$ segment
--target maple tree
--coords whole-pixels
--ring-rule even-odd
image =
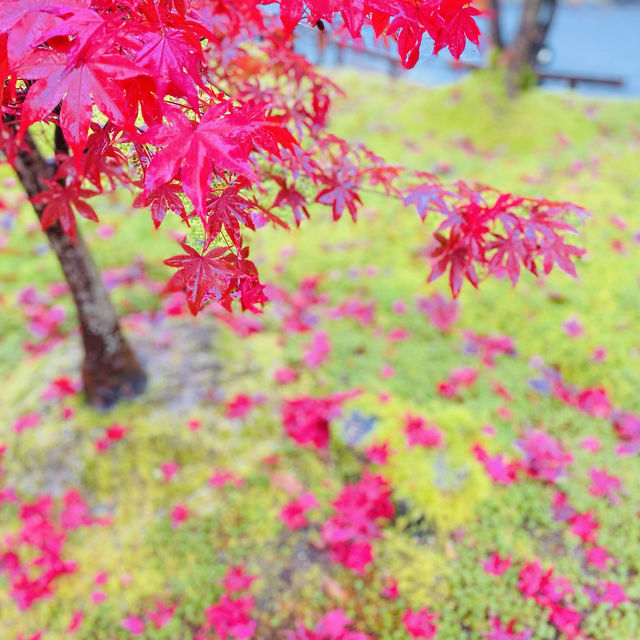
[[[493,46],[501,52],[501,57],[506,68],[506,82],[509,93],[513,95],[531,83],[531,71],[536,67],[555,16],[557,7],[557,0],[524,0],[517,31],[512,41],[507,44],[504,39],[502,31],[500,18],[501,12],[501,0],[488,0],[491,15],[490,36]]]
[[[435,232],[430,281],[447,272],[454,297],[466,278],[474,287],[489,273],[506,273],[515,284],[522,268],[536,274],[556,266],[575,275],[572,259],[582,252],[564,240],[574,230],[564,219],[565,212],[585,213],[573,205],[501,194],[489,188],[460,182],[445,186],[432,174],[407,172],[389,165],[362,145],[353,146],[326,131],[327,115],[335,86],[293,48],[295,27],[302,21],[323,30],[327,25],[357,40],[365,28],[394,42],[404,67],[416,64],[424,37],[432,39],[434,53],[446,48],[458,58],[468,41],[478,43],[479,31],[473,19],[481,13],[466,0],[422,2],[415,0],[237,0],[7,0],[0,5],[1,143],[5,158],[17,172],[62,267],[77,307],[85,352],[83,383],[89,402],[103,406],[143,391],[147,379],[120,329],[114,309],[76,224],[76,214],[97,222],[98,216],[89,202],[98,193],[124,187],[136,193],[135,207],[149,207],[156,228],[170,211],[196,230],[189,243],[181,241],[182,253],[165,261],[177,270],[166,287],[171,291],[184,290],[193,315],[208,302],[258,313],[267,299],[255,265],[250,259],[245,234],[267,224],[286,228],[309,217],[312,202],[330,207],[335,221],[347,212],[355,221],[364,189],[374,188],[415,208],[423,220],[430,211],[443,217]],[[49,136],[53,153],[47,154],[41,141]]]

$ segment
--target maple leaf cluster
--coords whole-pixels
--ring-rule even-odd
[[[403,622],[409,634],[412,638],[430,640],[436,636],[437,630],[437,626],[434,621],[438,616],[430,611],[425,606],[418,611],[407,610],[403,616]]]
[[[356,483],[347,485],[333,502],[335,514],[325,522],[322,528],[322,537],[329,549],[329,555],[332,561],[341,564],[359,574],[364,574],[366,568],[373,560],[372,541],[380,537],[380,522],[390,520],[394,514],[394,507],[391,501],[391,486],[382,476],[365,471],[361,480]]]
[[[565,404],[589,415],[604,419],[609,420],[616,434],[623,442],[616,450],[617,455],[634,455],[640,451],[640,416],[630,412],[614,408],[612,403],[605,389],[598,387],[581,389],[572,387],[566,384],[558,372],[550,369],[545,369],[543,373],[546,383],[550,388],[551,394]],[[600,446],[596,438],[590,446],[596,452]]]
[[[222,640],[229,638],[237,640],[247,640],[253,637],[258,623],[250,617],[254,607],[254,598],[250,595],[238,595],[238,592],[243,592],[249,589],[252,583],[258,577],[245,574],[243,566],[230,567],[222,582],[224,587],[224,592],[216,602],[205,610],[206,621],[201,631],[205,633],[211,629],[215,631],[216,636]],[[199,634],[199,638],[206,636]]]
[[[528,429],[518,445],[525,453],[524,464],[527,473],[531,476],[551,483],[555,482],[566,473],[566,469],[573,461],[573,457],[570,452],[565,451],[557,439],[541,430]]]
[[[58,222],[72,239],[76,236],[76,215],[97,221],[97,214],[87,200],[122,185],[136,193],[135,206],[149,207],[156,228],[170,211],[197,230],[189,244],[182,242],[183,253],[165,261],[178,270],[168,283],[168,291],[185,291],[189,308],[195,315],[209,299],[229,309],[235,299],[243,308],[257,313],[267,298],[246,244],[246,235],[267,224],[287,227],[308,218],[313,202],[330,207],[335,220],[346,212],[356,219],[363,189],[373,187],[416,207],[422,218],[431,210],[446,216],[436,234],[438,245],[432,253],[432,279],[449,270],[452,292],[457,296],[464,278],[476,286],[482,273],[506,269],[512,281],[517,280],[521,266],[537,274],[539,257],[545,274],[555,264],[573,275],[572,259],[582,251],[564,242],[564,235],[573,229],[558,216],[568,208],[564,204],[502,196],[485,199],[485,191],[461,183],[450,189],[428,174],[417,174],[418,182],[405,186],[402,173],[362,146],[354,146],[326,132],[326,118],[334,85],[293,49],[295,27],[303,21],[313,25],[328,23],[356,39],[366,29],[395,42],[403,64],[410,68],[417,61],[424,36],[432,38],[434,53],[446,47],[458,58],[468,41],[478,44],[477,10],[466,0],[419,2],[412,0],[298,0],[225,2],[182,0],[6,0],[0,5],[1,147],[11,164],[39,122],[55,127],[54,173],[47,190],[32,198],[45,229]]]
[[[436,246],[431,252],[432,270],[428,279],[432,281],[448,271],[451,291],[456,297],[465,278],[476,288],[485,274],[507,275],[513,284],[519,280],[522,267],[536,275],[549,273],[555,265],[575,278],[576,273],[572,258],[583,255],[585,250],[565,242],[566,234],[576,233],[576,229],[558,215],[570,210],[583,220],[587,213],[575,205],[547,200],[515,197],[510,194],[498,194],[492,189],[484,187],[473,188],[459,181],[454,192],[449,192],[434,203],[429,200],[445,218],[435,232]],[[415,192],[404,200],[415,204],[422,217],[424,201],[415,202]],[[487,198],[485,194],[496,196]],[[418,192],[425,188],[420,186]]]
[[[553,578],[554,568],[544,571],[538,562],[534,561],[526,564],[519,573],[519,580],[518,587],[525,598],[531,598],[541,607],[549,610],[549,622],[568,638],[572,639],[581,636],[580,625],[583,615],[564,600],[574,596],[573,585],[565,578],[561,577]]]
[[[559,441],[547,433],[533,429],[528,429],[522,439],[516,443],[524,453],[524,459],[507,460],[502,453],[492,457],[480,444],[476,444],[471,448],[474,454],[492,480],[497,483],[507,485],[516,481],[520,472],[524,472],[530,477],[553,484],[566,475],[567,468],[574,461],[571,453],[564,450]]]
[[[299,445],[311,445],[320,451],[328,448],[330,433],[329,427],[330,422],[341,414],[340,406],[343,402],[359,392],[343,392],[320,398],[300,397],[284,402],[282,408],[282,419],[284,428],[287,434]]]
[[[309,522],[306,516],[307,512],[319,506],[318,500],[313,493],[308,492],[303,494],[298,498],[284,506],[280,513],[280,517],[289,530],[293,531],[307,526]]]
[[[434,448],[439,446],[443,439],[443,433],[439,430],[437,426],[430,424],[421,416],[417,416],[407,415],[405,419],[406,425],[404,429],[408,447],[411,448],[416,445],[428,448]]]
[[[313,629],[311,629],[299,623],[296,630],[286,632],[286,636],[287,640],[371,640],[371,636],[359,631],[354,631],[349,628],[352,624],[352,620],[340,609],[336,609],[328,612],[318,621]]]
[[[60,576],[76,572],[76,562],[64,558],[64,548],[69,532],[79,527],[108,524],[106,520],[97,520],[93,518],[81,495],[75,490],[68,490],[62,498],[61,508],[57,510],[52,497],[46,494],[38,497],[34,502],[22,502],[12,490],[6,489],[0,492],[0,505],[4,502],[13,502],[19,504],[20,529],[14,534],[6,534],[0,546],[0,575],[5,573],[9,582],[9,593],[21,610],[30,608],[34,602],[53,595],[53,585]]]

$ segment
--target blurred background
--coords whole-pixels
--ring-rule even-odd
[[[561,89],[567,86],[570,78],[590,78],[594,80],[618,81],[619,85],[602,82],[578,81],[576,85],[580,92],[597,95],[630,96],[640,95],[640,4],[637,0],[604,1],[602,2],[541,2],[540,19],[551,18],[543,45],[536,55],[536,69],[544,74],[566,76],[568,79],[544,78],[544,86],[550,89]],[[403,70],[398,63],[392,44],[388,50],[380,43],[375,43],[372,32],[361,47],[350,45],[347,39],[328,37],[316,29],[299,28],[298,50],[313,60],[326,65],[351,65],[397,76],[401,75],[405,80],[429,86],[435,86],[457,82],[469,72],[468,66],[486,66],[490,64],[492,33],[491,20],[485,15],[478,20],[482,33],[478,47],[468,44],[461,58],[462,64],[457,64],[448,51],[442,51],[436,57],[430,55],[433,43],[425,40],[419,61],[412,70]],[[484,0],[473,4],[481,10],[497,15],[501,44],[508,45],[514,41],[522,17],[524,2],[507,2],[503,0]]]

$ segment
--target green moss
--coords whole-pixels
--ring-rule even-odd
[[[39,254],[43,235],[29,228],[27,207],[0,258],[0,376],[1,442],[7,442],[6,480],[26,497],[78,487],[99,516],[111,516],[113,525],[72,531],[64,552],[78,563],[78,571],[57,581],[55,598],[36,603],[26,616],[15,608],[0,577],[0,636],[12,639],[17,628],[27,635],[47,627],[47,640],[62,640],[74,611],[84,609],[87,618],[77,638],[129,638],[120,621],[127,615],[142,615],[158,600],[177,603],[175,618],[162,631],[150,630],[142,637],[157,640],[191,637],[221,590],[220,580],[229,565],[242,563],[262,577],[254,587],[262,631],[295,627],[296,619],[312,626],[323,611],[341,607],[355,617],[357,629],[386,638],[407,640],[400,620],[406,607],[429,606],[439,612],[439,639],[482,639],[491,614],[533,629],[535,640],[555,638],[547,613],[517,590],[519,565],[536,558],[576,585],[575,606],[585,612],[584,633],[594,640],[632,640],[639,621],[633,603],[592,607],[582,589],[604,579],[620,581],[631,599],[639,599],[637,547],[628,541],[639,539],[637,460],[613,453],[618,443],[608,421],[586,416],[533,389],[529,380],[540,377],[539,363],[558,368],[571,385],[606,387],[616,406],[639,412],[640,365],[634,331],[640,306],[635,234],[639,229],[640,163],[632,131],[640,117],[640,103],[598,100],[532,91],[510,102],[492,74],[477,74],[460,86],[429,91],[401,84],[390,90],[385,79],[370,75],[339,72],[337,81],[349,87],[348,102],[339,99],[331,127],[349,140],[363,139],[390,161],[428,171],[449,162],[451,179],[475,179],[518,193],[574,200],[592,210],[594,217],[579,233],[586,250],[575,281],[558,272],[540,281],[525,275],[515,290],[504,280],[490,280],[460,296],[461,320],[449,334],[441,334],[413,309],[415,296],[446,290],[444,281],[429,285],[423,252],[437,219],[421,224],[415,213],[376,195],[368,195],[358,224],[330,222],[326,211],[314,205],[312,220],[289,234],[262,229],[252,248],[265,278],[293,291],[305,275],[317,274],[328,303],[319,307],[317,327],[329,332],[332,350],[327,362],[283,389],[272,382],[275,369],[299,363],[309,335],[281,335],[282,309],[272,304],[263,316],[265,330],[244,340],[206,315],[196,322],[151,316],[126,326],[152,372],[149,395],[104,415],[88,409],[77,399],[65,401],[76,413],[64,421],[57,404],[41,399],[48,382],[61,375],[76,377],[81,354],[74,335],[46,354],[27,359],[21,346],[30,336],[16,296],[30,282],[42,289],[62,278],[51,253]],[[329,562],[317,529],[332,511],[330,503],[344,483],[361,473],[363,447],[387,439],[394,454],[379,470],[393,482],[397,516],[375,543],[376,563],[363,578]],[[120,267],[141,256],[149,277],[142,285],[115,288],[114,297],[120,311],[158,309],[157,284],[168,276],[162,260],[176,251],[167,233],[179,227],[170,219],[155,233],[147,212],[131,210],[129,193],[101,198],[97,213],[114,227],[115,237],[106,241],[81,220],[101,268]],[[539,428],[557,437],[575,456],[569,474],[555,488],[532,480],[505,487],[492,484],[469,449],[478,440],[492,453],[519,456],[513,443],[529,428]],[[335,422],[328,456],[295,447],[281,432],[281,397],[320,394],[362,388]],[[593,511],[600,523],[599,540],[619,562],[600,575],[585,567],[583,549],[564,523],[555,521],[550,506],[554,490],[563,490],[576,510]],[[287,533],[278,515],[295,483],[316,494],[322,506],[310,513],[311,528]],[[464,330],[513,336],[517,351],[487,366],[465,348]],[[442,448],[408,447],[402,427],[408,413],[432,420],[445,434]],[[375,305],[374,322],[367,326],[353,319],[327,320],[321,312],[355,295]],[[613,469],[625,488],[619,505],[589,494],[590,468]],[[439,397],[435,387],[458,366],[476,366],[479,381],[455,400]],[[227,417],[224,403],[238,393],[265,397],[242,421]],[[345,443],[344,426],[354,412],[373,420],[373,430],[355,444]],[[500,579],[485,573],[481,563],[495,551],[513,556],[514,564]],[[94,443],[116,421],[130,429],[124,439],[100,454]],[[216,468],[244,477],[243,487],[213,488],[206,482]],[[17,436],[10,428],[17,416],[41,411],[41,425]],[[96,572],[109,571],[103,605],[89,603]],[[394,603],[379,596],[385,577],[396,576],[402,597]],[[19,526],[15,506],[2,505],[3,533]],[[188,507],[190,518],[174,530],[169,513],[178,502]],[[585,325],[583,336],[567,339],[562,324],[573,316]],[[159,466],[168,460],[180,464],[178,478],[165,483]],[[578,443],[591,434],[604,443],[597,453],[583,451]],[[394,343],[385,338],[397,326],[410,331],[411,339]],[[411,311],[404,316],[391,311],[395,300],[403,300]],[[492,392],[497,381],[513,396],[508,402]],[[592,361],[595,346],[607,347],[605,363]],[[64,331],[73,328],[72,306],[59,298],[69,315]],[[614,214],[627,220],[623,231],[609,221]],[[393,365],[395,376],[381,377],[382,365]],[[191,417],[203,423],[197,432],[186,428]],[[294,247],[295,255],[285,260],[281,250]],[[490,423],[496,431],[491,438],[483,428]]]

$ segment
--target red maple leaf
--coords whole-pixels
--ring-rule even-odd
[[[473,17],[481,15],[481,11],[471,6],[468,0],[453,0],[450,7],[446,7],[442,13],[444,20],[444,24],[434,43],[434,54],[447,46],[453,57],[458,60],[465,47],[467,39],[478,46],[480,31]]]
[[[202,306],[205,294],[212,290],[219,291],[224,289],[229,278],[238,275],[224,258],[228,253],[228,247],[217,247],[202,255],[185,243],[180,243],[185,253],[165,260],[165,264],[179,269],[171,278],[167,285],[168,292],[186,289],[187,303],[192,314],[196,315]]]
[[[135,119],[128,112],[123,88],[117,81],[141,75],[141,69],[124,56],[108,52],[100,40],[92,39],[73,56],[70,51],[64,52],[59,49],[44,54],[42,50],[36,49],[21,61],[19,71],[23,77],[36,80],[27,93],[20,122],[20,135],[24,134],[29,126],[35,122],[47,119],[61,102],[59,120],[65,139],[73,151],[78,168],[80,165],[92,118],[94,104],[112,121],[125,129],[130,129]]]
[[[309,522],[306,516],[307,511],[318,507],[319,503],[313,493],[304,493],[297,499],[287,504],[280,512],[280,518],[289,530],[293,531],[307,526]]]
[[[56,16],[34,10],[29,6],[17,9],[16,3],[9,3],[8,7],[4,5],[0,11],[0,29],[8,31],[6,61],[7,70],[15,68],[23,56],[46,39],[42,36],[62,21]]]
[[[592,467],[589,472],[591,480],[591,485],[588,490],[590,494],[597,497],[603,496],[607,496],[614,504],[618,501],[618,497],[617,493],[621,490],[622,484],[620,478],[610,474],[604,469],[599,469]]]
[[[343,0],[340,4],[340,10],[345,24],[349,32],[353,38],[358,38],[364,21],[365,9],[363,0]]]
[[[464,246],[461,234],[452,231],[448,238],[439,233],[434,236],[440,245],[430,253],[433,261],[432,268],[427,282],[432,282],[449,269],[449,278],[450,288],[455,298],[459,293],[465,276],[476,288],[479,279],[467,247]]]
[[[226,170],[251,178],[255,175],[248,162],[249,150],[238,145],[238,137],[256,125],[245,123],[238,125],[228,113],[229,103],[224,101],[209,108],[199,122],[193,122],[177,109],[167,109],[164,114],[168,123],[152,127],[148,134],[157,146],[163,147],[152,159],[146,171],[145,190],[148,194],[162,184],[169,182],[179,173],[184,192],[192,202],[196,213],[205,219],[205,205],[210,189],[214,169],[219,172]]]
[[[117,183],[128,183],[132,181],[124,170],[122,164],[127,161],[121,151],[117,148],[112,135],[117,136],[111,123],[108,123],[103,127],[96,123],[91,124],[87,145],[83,158],[83,175],[97,190],[102,190],[103,176],[108,179],[112,190],[116,188]],[[71,168],[67,168],[67,173],[71,173]]]
[[[241,247],[242,243],[240,224],[255,230],[251,215],[251,209],[255,204],[238,194],[243,185],[234,184],[225,188],[222,193],[210,196],[207,203],[207,232],[211,238],[215,238],[224,228],[236,247]]]
[[[406,189],[402,198],[404,204],[408,206],[412,204],[416,207],[418,214],[423,221],[429,210],[434,209],[442,213],[446,213],[448,208],[444,198],[453,194],[438,183],[426,182]]]
[[[584,249],[565,243],[563,239],[559,236],[555,236],[552,240],[548,240],[540,247],[539,251],[543,257],[543,267],[545,274],[550,273],[554,264],[571,276],[577,277],[577,272],[570,256],[581,256],[585,253]]]
[[[407,631],[412,638],[419,639],[429,640],[437,635],[437,625],[435,621],[437,618],[437,614],[430,612],[427,607],[423,607],[416,611],[408,608],[403,615],[402,621]]]
[[[249,616],[254,608],[254,600],[250,595],[234,599],[225,592],[216,603],[205,610],[206,622],[204,626],[205,630],[213,628],[217,636],[223,640],[230,638],[237,640],[248,640],[254,636],[257,622]]]
[[[436,4],[432,2],[415,3],[411,2],[400,2],[401,10],[392,15],[393,19],[386,30],[387,34],[395,38],[402,65],[409,70],[417,63],[420,53],[420,47],[425,30],[434,41],[439,33],[441,21],[435,10]],[[384,13],[389,13],[386,9]]]
[[[144,45],[137,53],[135,62],[147,70],[156,83],[158,95],[162,96],[166,94],[171,83],[177,90],[176,95],[183,95],[187,97],[190,104],[196,109],[198,105],[197,87],[202,85],[200,67],[203,58],[202,53],[202,46],[198,34],[182,30],[164,28],[161,32],[145,33],[144,38]]]
[[[516,284],[520,275],[520,262],[526,263],[528,260],[528,253],[521,236],[516,235],[504,236],[496,234],[496,239],[488,245],[488,250],[496,249],[489,263],[489,270],[496,271],[502,267],[506,268],[507,272],[512,283]],[[536,274],[536,267],[535,262],[529,260],[529,269]]]
[[[142,208],[150,205],[153,223],[157,230],[169,210],[181,216],[182,220],[187,220],[187,214],[183,203],[179,196],[182,191],[180,185],[170,183],[160,185],[150,193],[146,195],[142,193],[134,200],[134,206]]]
[[[347,178],[335,172],[330,178],[324,179],[330,185],[318,193],[315,199],[316,202],[332,206],[333,220],[337,220],[341,218],[345,208],[347,208],[353,220],[356,221],[358,207],[362,202],[357,192],[358,185],[355,180]]]
[[[76,223],[74,210],[82,216],[97,223],[98,219],[94,209],[83,199],[97,194],[95,192],[72,185],[64,188],[57,182],[53,182],[50,190],[34,196],[31,200],[34,205],[45,205],[41,215],[41,223],[44,231],[58,221],[59,221],[63,229],[74,242],[76,233]]]
[[[309,213],[306,207],[307,200],[295,187],[295,183],[289,186],[285,178],[275,175],[271,178],[281,187],[278,192],[271,207],[273,208],[288,205],[292,210],[297,227],[304,217],[309,218]]]
[[[249,589],[251,585],[259,576],[246,574],[244,570],[244,565],[237,565],[229,568],[222,582],[225,589],[230,595],[238,591],[243,591]]]
[[[304,3],[300,0],[280,0],[280,17],[286,32],[291,34],[302,18],[304,10]]]

